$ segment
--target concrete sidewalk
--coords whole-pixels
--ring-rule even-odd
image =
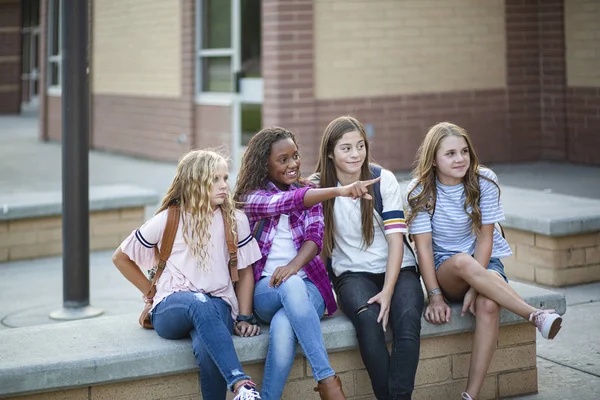
[[[600,315],[600,283],[555,290],[565,294],[568,306],[561,333],[553,342],[538,340],[539,394],[520,398],[536,400],[573,399],[594,399],[600,397],[600,319],[594,317]],[[42,143],[37,138],[37,122],[34,118],[12,117],[0,117],[0,193],[23,193],[48,189],[57,190],[61,189],[61,146],[57,143]],[[62,306],[62,258],[51,258],[16,262],[0,263],[0,330],[54,322],[47,317],[48,313]],[[510,186],[600,199],[600,168],[552,163],[533,163],[516,165],[492,165],[500,179],[502,187]],[[157,162],[93,151],[90,154],[90,185],[128,183],[151,189],[163,195],[168,187],[175,172],[176,163]],[[110,260],[111,252],[90,253],[91,305],[105,309],[105,316],[139,312],[143,306],[138,292],[120,275]],[[157,207],[148,207],[147,216],[151,215]],[[398,172],[399,176],[408,180],[407,172]]]

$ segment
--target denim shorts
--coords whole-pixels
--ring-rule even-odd
[[[497,273],[508,283],[508,280],[504,270],[504,266],[499,258],[491,257],[487,269],[493,271]],[[442,263],[453,256],[455,254],[447,253],[438,253],[434,255],[434,260],[435,266],[436,272]]]

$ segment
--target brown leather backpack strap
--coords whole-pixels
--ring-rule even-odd
[[[155,285],[165,269],[166,263],[171,253],[174,241],[178,228],[180,217],[180,210],[179,206],[169,206],[168,211],[168,215],[165,230],[163,234],[160,250],[157,250],[158,260],[157,270],[152,280],[150,288],[145,296],[148,298],[153,298],[156,291]]]
[[[231,281],[235,283],[239,280],[239,277],[237,265],[237,244],[234,239],[232,228],[228,223],[223,213],[222,212],[223,218],[225,235],[229,256],[230,257],[228,265]]]

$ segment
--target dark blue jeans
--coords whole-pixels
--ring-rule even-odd
[[[160,337],[167,339],[183,339],[191,336],[193,351],[200,369],[200,380],[203,399],[220,399],[225,400],[227,389],[231,390],[235,382],[244,379],[250,379],[244,372],[235,351],[231,335],[233,328],[233,323],[230,306],[221,299],[200,293],[190,292],[175,292],[163,299],[154,309],[152,313],[152,320],[155,330]]]
[[[389,325],[393,336],[391,355],[388,350],[383,329],[381,323],[376,322],[381,308],[377,303],[364,307],[369,299],[381,291],[386,274],[355,273],[347,272],[333,280],[339,306],[352,322],[356,330],[361,356],[371,380],[372,388],[378,400],[397,399],[411,399],[420,352],[420,341],[421,319],[424,303],[424,298],[418,274],[415,268],[407,267],[401,271],[391,301]]]

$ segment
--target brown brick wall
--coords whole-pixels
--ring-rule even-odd
[[[600,87],[593,88],[575,87],[568,87],[567,92],[568,141],[568,147],[569,151],[568,158],[569,162],[600,165]]]
[[[352,114],[365,124],[373,124],[374,134],[372,141],[372,155],[376,161],[393,170],[406,170],[412,167],[417,149],[424,135],[430,126],[440,121],[447,120],[459,124],[469,131],[475,143],[479,157],[486,163],[503,161],[511,157],[506,136],[506,95],[504,90],[488,90],[484,91],[455,92],[434,94],[412,95],[363,99],[324,101],[318,101],[317,108],[319,137],[329,121],[341,115]]]
[[[20,95],[21,85],[20,73],[21,71],[21,6],[19,0],[8,0],[0,2],[0,114],[16,114],[20,113],[21,93]]]
[[[195,120],[196,126],[194,142],[196,148],[216,147],[224,145],[229,149],[231,146],[231,133],[232,129],[231,124],[231,107],[227,106],[205,105],[196,105],[195,110]]]
[[[278,0],[262,0],[262,72],[264,83],[263,126],[281,125],[296,133],[303,156],[305,169],[310,170],[317,160],[317,151],[322,129],[317,124],[317,114],[314,90],[313,9],[313,0],[282,1]]]
[[[539,15],[540,27],[540,64],[542,72],[541,80],[542,84],[541,99],[542,113],[541,130],[542,150],[541,159],[548,160],[566,161],[567,155],[567,147],[566,80],[564,0],[546,0],[539,3],[540,11]]]
[[[182,154],[194,146],[195,134],[194,106],[193,102],[194,94],[194,0],[182,0],[181,17],[181,49],[182,64],[181,96],[176,99],[140,96],[99,94],[94,95],[92,101],[93,106],[92,143],[93,148],[162,160],[176,161]]]

